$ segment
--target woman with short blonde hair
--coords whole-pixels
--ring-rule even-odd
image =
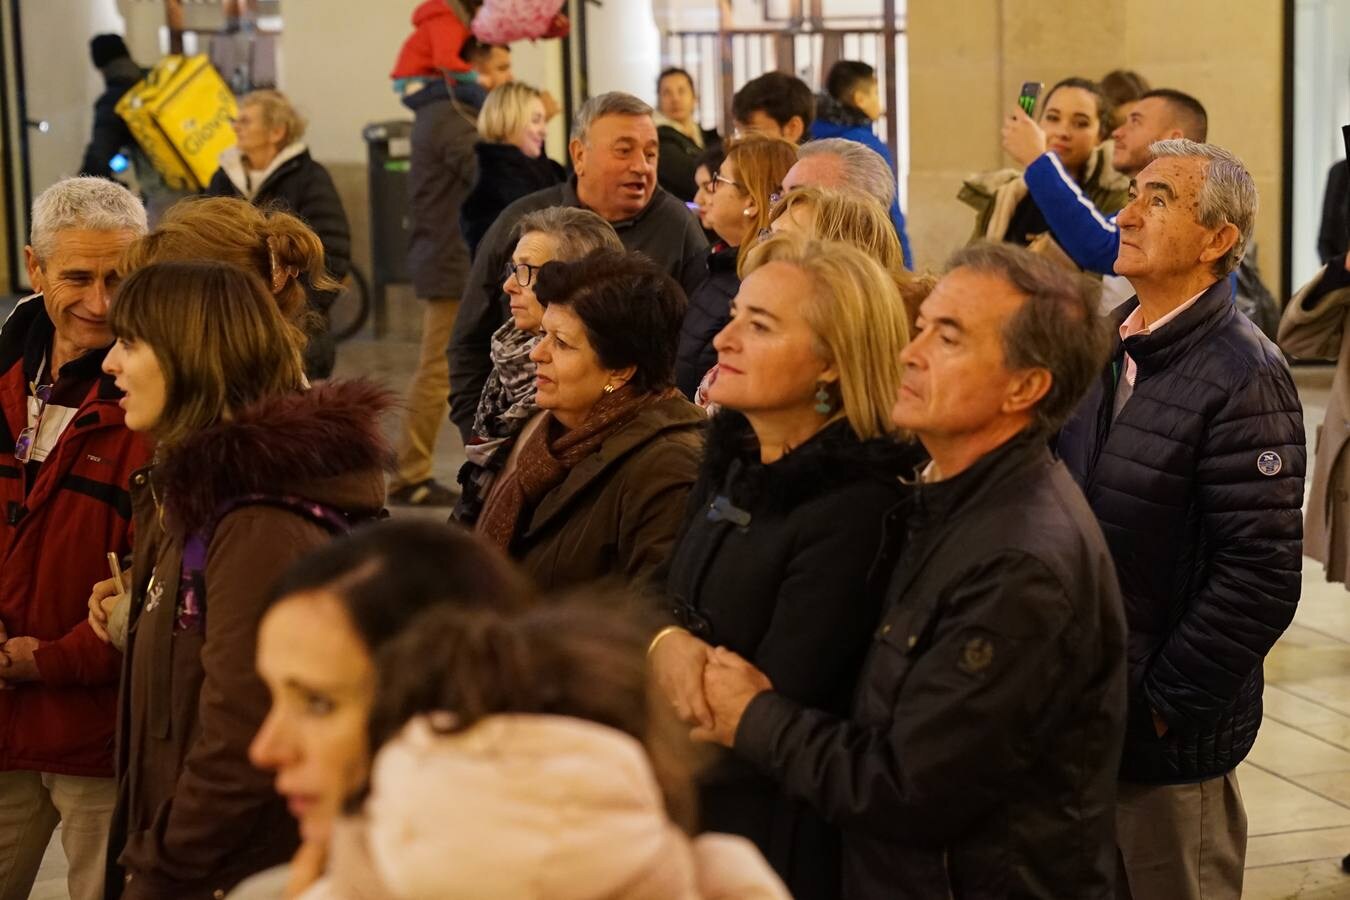
[[[539,90],[523,82],[509,82],[492,89],[478,114],[477,129],[482,140],[492,143],[513,143],[516,136],[530,121],[534,100],[539,100],[542,108],[542,96]]]
[[[502,211],[515,200],[564,181],[565,173],[561,166],[543,153],[548,119],[542,94],[538,89],[520,82],[508,82],[492,89],[478,114],[477,127],[481,140],[474,148],[478,164],[476,181],[461,207],[460,218],[462,232],[472,255],[476,255],[478,245]]]
[[[725,647],[750,661],[770,678],[777,693],[803,704],[845,715],[884,600],[883,554],[886,517],[903,498],[900,476],[912,475],[922,456],[918,446],[898,441],[888,413],[897,397],[908,325],[892,276],[856,247],[782,234],[752,250],[728,325],[717,335],[718,371],[709,393],[721,409],[710,421],[702,465],[664,585],[678,624],[656,634],[649,654],[656,683],[687,725],[710,725],[702,674],[714,647]],[[797,898],[836,897],[840,883],[831,824],[766,774],[724,756],[701,785],[702,829],[740,834],[755,841]]]
[[[888,212],[869,196],[810,186],[793,189],[783,196],[771,211],[769,228],[772,233],[796,233],[820,241],[838,241],[857,247],[887,270],[895,280],[908,314],[911,330],[916,320],[918,308],[936,283],[934,276],[916,274],[905,267],[901,245]]]
[[[822,383],[815,399],[821,406],[820,391],[825,391],[835,419],[845,419],[858,438],[868,440],[891,434],[894,430],[890,417],[902,373],[898,352],[909,342],[909,323],[891,272],[853,245],[776,236],[755,247],[747,261],[746,276],[775,262],[793,267],[810,288],[800,294],[800,312],[813,333],[820,356],[838,370],[836,379]]]

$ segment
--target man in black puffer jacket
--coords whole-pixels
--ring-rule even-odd
[[[1137,176],[1129,205],[1118,215],[1122,244],[1115,268],[1138,292],[1113,315],[1121,337],[1101,379],[1060,435],[1059,451],[1086,493],[1114,555],[1129,623],[1130,707],[1116,827],[1123,881],[1118,897],[1237,898],[1241,894],[1247,822],[1234,771],[1253,745],[1262,716],[1262,660],[1292,619],[1300,593],[1305,445],[1299,398],[1283,356],[1233,305],[1229,278],[1250,241],[1257,203],[1255,184],[1239,160],[1220,148],[1179,139],[1152,144],[1153,162]]]

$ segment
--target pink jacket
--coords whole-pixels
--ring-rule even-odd
[[[644,747],[629,735],[592,722],[557,716],[513,715],[490,717],[463,733],[440,736],[425,719],[415,720],[376,756],[371,791],[363,818],[344,821],[335,834],[329,876],[303,895],[304,900],[374,900],[387,898],[441,900],[587,900],[620,896],[633,900],[790,900],[787,891],[752,844],[736,836],[707,835],[691,840],[670,821]]]

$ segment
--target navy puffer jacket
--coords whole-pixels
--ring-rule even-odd
[[[1059,437],[1058,450],[1085,492],[1112,550],[1129,624],[1130,711],[1121,772],[1124,781],[1183,784],[1230,772],[1251,750],[1262,718],[1263,659],[1293,618],[1301,587],[1302,524],[1301,515],[1306,454],[1300,401],[1283,355],[1232,303],[1229,279],[1222,279],[1160,331],[1118,341],[1110,364]],[[1134,392],[1113,423],[1111,419],[1116,379],[1124,369],[1124,350],[1137,363]],[[1137,298],[1120,307],[1112,318],[1118,326],[1138,304]],[[1158,738],[1150,713],[1155,710],[1168,724],[1164,737]]]

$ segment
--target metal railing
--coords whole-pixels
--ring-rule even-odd
[[[780,71],[800,77],[814,92],[822,89],[824,78],[833,64],[841,59],[860,60],[874,67],[887,113],[876,125],[899,160],[904,155],[899,134],[900,104],[906,101],[896,76],[905,57],[905,30],[894,15],[895,0],[885,0],[881,27],[830,27],[829,20],[814,15],[790,16],[785,28],[671,31],[662,34],[662,65],[683,67],[693,75],[702,122],[716,122],[724,135],[732,133],[731,100],[737,87],[768,71]]]

